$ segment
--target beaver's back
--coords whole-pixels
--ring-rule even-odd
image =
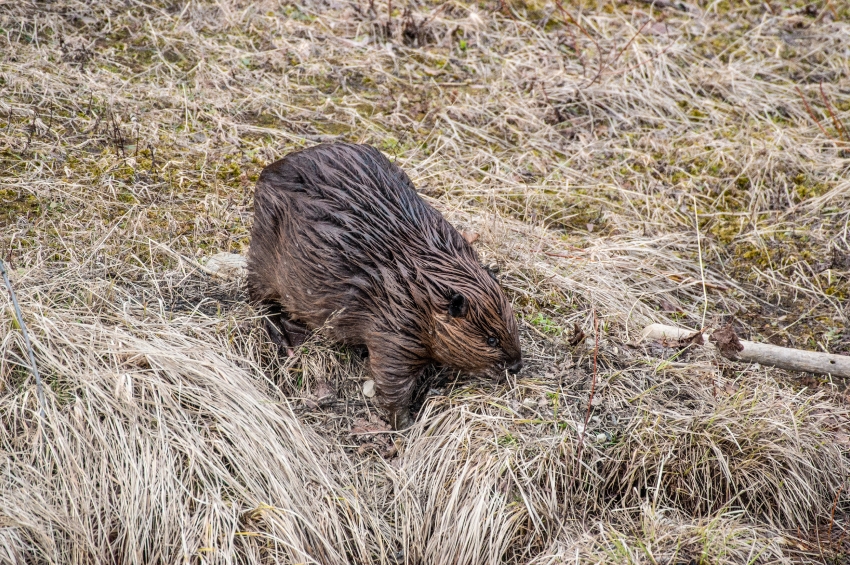
[[[469,262],[477,267],[477,257],[471,247],[443,217],[419,197],[407,175],[374,148],[360,145],[334,144],[318,146],[290,154],[264,169],[258,182],[255,197],[255,217],[249,261],[249,282],[254,300],[277,300],[292,317],[312,327],[319,327],[334,312],[344,311],[336,317],[338,338],[357,343],[356,334],[375,316],[399,315],[402,320],[409,317],[411,312],[427,306],[428,296],[416,296],[427,286],[425,279],[465,276],[463,264]]]

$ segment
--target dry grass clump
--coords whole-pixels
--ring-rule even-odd
[[[575,454],[577,443],[573,427],[565,434],[541,429],[576,423],[569,420],[550,421],[547,426],[519,422],[518,414],[508,406],[499,407],[507,398],[485,398],[462,395],[462,405],[446,412],[427,411],[421,427],[409,438],[398,474],[399,491],[396,498],[400,513],[404,512],[402,523],[415,541],[416,562],[484,563],[512,559],[522,563],[533,557],[541,544],[560,529],[561,520],[574,513],[569,506],[578,501],[577,464]],[[491,408],[482,413],[470,413],[468,404]]]
[[[3,396],[0,444],[8,456],[1,491],[4,546],[13,551],[14,561],[57,562],[176,562],[192,555],[209,555],[213,561],[228,555],[242,555],[244,559],[330,562],[378,560],[390,539],[379,517],[362,504],[357,472],[343,453],[300,424],[258,365],[221,347],[221,335],[229,333],[222,320],[149,308],[119,290],[110,306],[102,304],[87,311],[66,306],[86,292],[84,288],[56,288],[47,283],[34,290],[53,299],[35,302],[28,291],[23,298],[42,373],[49,383],[46,422],[31,418],[36,400],[20,365],[11,370],[11,388]],[[10,338],[3,341],[2,359],[16,360],[21,344],[5,309],[0,324]],[[258,336],[240,336],[256,347]],[[104,288],[87,290],[98,295]]]
[[[354,563],[790,563],[846,560],[850,439],[845,384],[735,363],[671,344],[637,343],[641,327],[652,321],[707,328],[730,321],[747,339],[839,353],[849,353],[850,243],[848,8],[837,2],[651,2],[599,0],[444,3],[191,1],[187,3],[59,0],[48,4],[22,1],[0,7],[0,255],[9,266],[46,384],[45,420],[40,420],[23,344],[5,291],[0,309],[0,561],[35,563],[264,562]],[[496,263],[521,323],[526,370],[507,384],[470,381],[446,371],[429,373],[417,401],[418,424],[404,435],[387,432],[361,385],[369,377],[360,351],[313,339],[289,359],[271,350],[239,281],[212,280],[194,267],[208,255],[248,249],[253,185],[262,167],[291,150],[336,139],[375,144],[406,169],[423,195],[460,229],[480,235],[476,245],[484,264]]]
[[[658,510],[647,506],[642,508],[640,519],[623,524],[598,523],[593,530],[577,534],[567,533],[557,543],[530,562],[536,565],[551,565],[574,562],[596,564],[710,563],[715,564],[781,564],[794,562],[787,555],[787,547],[792,542],[770,531],[743,524],[734,516],[721,515],[709,520],[691,521],[685,516],[670,510]]]
[[[404,486],[396,498],[406,531],[418,532],[422,562],[480,563],[503,560],[528,561],[559,536],[566,524],[590,524],[602,517],[639,519],[633,512],[643,504],[685,515],[714,520],[731,511],[750,524],[806,528],[818,521],[817,509],[830,509],[845,480],[848,465],[846,444],[835,444],[848,411],[819,396],[803,397],[791,390],[759,380],[714,379],[667,370],[649,375],[633,366],[622,370],[604,369],[599,376],[589,426],[585,429],[587,382],[571,368],[484,395],[472,389],[457,389],[442,402],[432,403],[420,417],[422,424],[408,438],[396,483]]]
[[[621,495],[623,506],[638,504],[647,498],[664,505],[681,509],[694,516],[710,516],[724,508],[741,509],[744,515],[771,523],[804,528],[818,520],[818,509],[830,508],[846,478],[847,444],[836,443],[837,434],[848,416],[846,407],[838,407],[819,395],[801,397],[795,391],[763,383],[763,379],[722,379],[715,382],[702,378],[699,385],[689,382],[695,377],[674,374],[658,381],[650,395],[635,390],[640,399],[632,420],[612,458],[620,461],[609,474],[609,492]]]

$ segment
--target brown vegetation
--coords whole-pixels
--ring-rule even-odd
[[[833,353],[849,353],[850,266],[848,157],[850,13],[844,3],[607,0],[412,4],[377,2],[145,2],[112,0],[23,2],[0,5],[0,255],[10,270],[47,390],[43,422],[23,341],[4,291],[0,311],[0,561],[43,563],[258,562],[381,563],[784,563],[846,560],[850,421],[843,384],[725,360],[710,353],[635,342],[642,327],[653,321],[698,329],[732,323],[741,338]],[[426,198],[474,241],[485,264],[495,262],[520,319],[526,370],[503,386],[433,373],[421,390],[417,425],[402,436],[384,431],[360,385],[369,376],[356,352],[313,338],[293,359],[277,359],[239,282],[221,282],[192,266],[215,252],[247,249],[253,186],[262,167],[291,150],[332,138],[374,144],[403,167]]]

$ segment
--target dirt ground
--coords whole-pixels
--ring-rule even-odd
[[[850,7],[836,0],[747,2],[731,0],[595,0],[446,2],[57,0],[49,2],[0,2],[0,256],[9,270],[44,383],[43,416],[23,337],[6,290],[0,291],[0,563],[642,563],[651,564],[844,563],[850,554],[850,415],[845,381],[728,360],[703,347],[641,340],[641,330],[652,322],[709,330],[729,324],[746,340],[850,355],[850,131]],[[263,167],[295,149],[335,140],[374,144],[407,172],[422,196],[471,238],[484,265],[495,264],[519,320],[526,367],[502,384],[434,368],[419,385],[414,428],[391,433],[362,385],[370,378],[361,352],[315,336],[290,359],[277,355],[245,293],[243,278],[212,278],[202,267],[216,252],[248,253],[254,183]]]

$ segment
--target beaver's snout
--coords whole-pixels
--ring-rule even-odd
[[[520,359],[515,362],[509,366],[506,367],[506,370],[511,374],[516,374],[522,369],[523,365],[522,359]]]

